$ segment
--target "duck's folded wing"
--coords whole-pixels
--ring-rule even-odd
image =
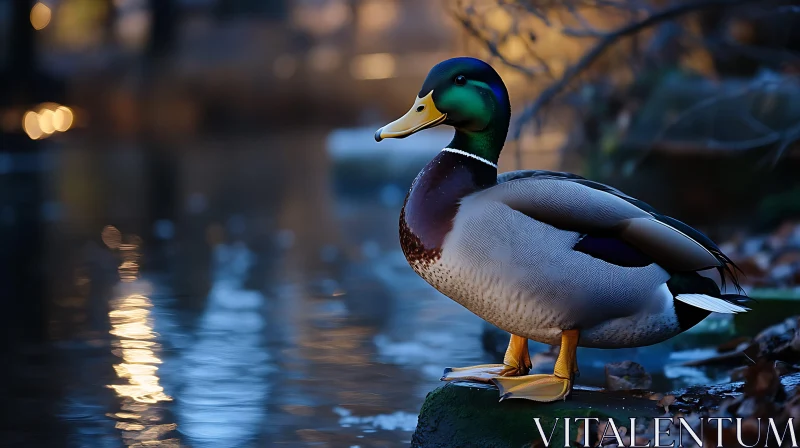
[[[488,199],[498,201],[532,218],[560,229],[573,231],[593,237],[618,239],[636,249],[667,270],[684,271],[695,271],[722,266],[722,261],[700,242],[673,226],[656,218],[650,211],[642,208],[612,192],[585,185],[581,180],[546,176],[532,176],[505,181],[483,192]],[[618,250],[613,245],[603,244],[611,251]]]

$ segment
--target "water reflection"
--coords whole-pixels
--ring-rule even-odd
[[[377,429],[390,431],[399,430],[410,432],[416,428],[417,422],[417,415],[412,413],[398,411],[391,414],[381,414],[373,416],[365,416],[363,417],[353,416],[351,411],[342,407],[337,407],[332,410],[340,417],[338,424],[344,428],[348,428],[352,426],[365,427],[365,431],[369,431],[369,429]]]
[[[130,447],[176,447],[180,445],[178,438],[165,438],[178,427],[175,423],[165,422],[164,409],[157,403],[173,400],[164,391],[157,373],[162,362],[158,355],[162,346],[157,342],[158,334],[154,332],[151,309],[153,302],[144,294],[133,292],[144,287],[134,283],[138,278],[140,238],[134,235],[124,235],[113,226],[106,226],[100,236],[109,249],[118,251],[121,260],[118,271],[121,282],[117,289],[122,295],[109,301],[110,310],[108,315],[111,328],[109,333],[116,338],[111,341],[112,354],[123,361],[112,365],[118,380],[108,385],[120,398],[120,411],[108,416],[116,420],[115,428],[120,431],[123,443]]]
[[[181,381],[185,383],[176,410],[181,426],[181,431],[193,446],[235,447],[247,446],[259,437],[271,386],[266,375],[275,370],[264,347],[262,334],[265,324],[262,313],[264,298],[260,292],[245,289],[243,285],[255,257],[243,244],[221,245],[216,246],[214,255],[215,277],[205,310],[200,318],[194,341],[181,355]]]
[[[153,306],[149,298],[136,294],[111,300],[112,310],[109,314],[112,329],[109,333],[121,338],[111,343],[114,348],[112,353],[126,362],[114,365],[115,372],[119,378],[128,380],[128,385],[110,385],[120,396],[130,398],[137,402],[150,404],[172,400],[163,391],[156,373],[158,369],[157,365],[162,363],[153,350],[160,349],[159,345],[151,340],[156,337],[150,322],[150,313],[149,308]]]

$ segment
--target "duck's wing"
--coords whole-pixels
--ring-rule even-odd
[[[564,180],[578,183],[588,187],[609,193],[619,197],[645,211],[652,214],[657,214],[656,210],[651,206],[643,201],[637,199],[611,186],[587,179],[581,176],[572,173],[542,170],[520,170],[502,173],[497,178],[498,184],[512,180],[529,178],[548,179]],[[691,230],[698,233],[712,245],[715,244],[704,235],[692,228]]]
[[[581,233],[582,237],[574,249],[621,266],[642,266],[655,262],[667,270],[677,272],[696,271],[712,268],[719,269],[724,282],[726,276],[738,287],[735,271],[736,267],[711,239],[699,231],[673,218],[658,213],[653,207],[610,186],[569,173],[535,170],[507,172],[498,176],[498,185],[485,191],[487,195],[530,217],[562,229]]]

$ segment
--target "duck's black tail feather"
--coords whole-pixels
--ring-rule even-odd
[[[720,274],[722,287],[724,288],[728,280],[730,280],[737,292],[742,294],[744,291],[739,282],[739,274],[743,274],[742,270],[707,236],[703,233],[684,223],[670,216],[658,214],[653,212],[652,215],[657,219],[681,231],[705,247],[720,263],[717,269]]]
[[[753,303],[757,302],[757,300],[748,296],[739,294],[722,294],[718,297],[728,302],[742,306],[748,307]]]
[[[687,330],[701,321],[711,313],[710,308],[715,309],[718,307],[708,306],[703,306],[704,299],[697,297],[691,297],[700,295],[722,300],[735,306],[747,308],[752,299],[742,294],[722,294],[719,287],[715,281],[696,272],[673,273],[666,285],[675,299],[674,306],[679,325],[682,330]],[[719,308],[732,308],[723,306]],[[682,296],[679,300],[678,296]]]

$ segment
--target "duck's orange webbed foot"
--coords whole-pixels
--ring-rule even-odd
[[[504,357],[503,364],[488,364],[457,368],[446,368],[441,380],[446,381],[475,381],[489,383],[493,378],[502,377],[514,377],[527,375],[532,366],[528,348],[528,339],[519,336],[511,335],[510,341]]]
[[[518,398],[544,402],[550,402],[564,399],[570,394],[573,384],[573,377],[577,370],[576,352],[579,336],[579,330],[564,330],[562,334],[562,340],[561,349],[552,375],[541,374],[520,376],[510,378],[496,377],[491,380],[498,388],[500,392],[500,400]]]

